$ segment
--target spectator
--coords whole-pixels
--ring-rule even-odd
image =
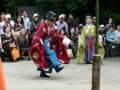
[[[29,39],[30,37],[30,44],[31,46],[31,42],[35,33],[37,28],[40,23],[39,14],[37,13],[36,12],[33,16],[33,21],[31,23],[30,35]]]
[[[83,29],[83,24],[79,24],[78,29],[77,36],[78,34],[78,38],[80,41],[80,37]]]
[[[104,46],[105,44],[106,46],[106,33],[105,26],[104,25],[100,25],[99,35],[103,36],[102,37],[102,40],[101,40]]]
[[[96,26],[96,17],[94,16],[92,20],[92,24]]]
[[[13,36],[10,32],[11,30],[10,29],[12,28],[8,27],[7,27],[3,30],[5,31],[5,35],[3,37],[2,35],[2,40],[3,48],[5,52],[5,57],[8,57],[9,59],[9,61],[13,61],[12,58],[11,52],[12,52],[13,47],[16,47],[15,41]]]
[[[99,38],[103,45],[105,50],[105,56],[109,55],[108,54],[107,46],[106,39],[106,32],[105,27],[102,23],[102,25],[100,25],[99,34]]]
[[[27,14],[27,11],[22,11],[22,16],[24,23],[25,27],[25,31],[26,29],[29,33],[30,31],[30,27],[31,23],[29,18]]]
[[[28,56],[28,60],[32,59],[30,57],[30,51],[29,42],[28,35],[27,31],[23,28],[21,31],[19,39],[18,43],[19,41],[20,50],[22,58],[25,59],[24,57],[26,52]]]
[[[5,21],[5,13],[1,13],[0,18],[0,35],[3,35],[4,33],[3,29],[4,30],[5,23],[4,25]]]
[[[60,30],[60,34],[64,36],[65,37],[66,37],[66,33],[64,28]]]
[[[72,50],[74,57],[76,57],[77,50],[78,44],[78,38],[76,33],[76,29],[77,28],[73,27],[71,29],[70,37],[69,37],[71,41],[71,43],[70,47]]]
[[[10,33],[14,28],[15,23],[12,19],[11,21],[11,14],[6,14],[5,19],[5,24],[4,22],[5,26],[6,27],[10,27],[11,29]]]
[[[1,12],[1,17],[0,15],[1,21],[5,21],[5,13],[3,12]]]
[[[108,45],[108,51],[110,56],[111,56],[115,53],[113,53],[113,49],[117,48],[116,47],[115,37],[114,26],[110,26],[109,29],[109,30],[106,35],[106,37]]]
[[[71,31],[70,31],[72,27],[75,27],[75,29],[78,25],[77,21],[74,19],[74,17],[73,13],[70,13],[69,16],[69,18],[67,22],[68,22],[68,32],[70,35]]]
[[[64,17],[65,19],[64,15],[60,15],[59,18],[59,19],[56,23],[59,31],[65,27],[65,31],[67,32],[68,35],[68,25],[66,21],[64,21]]]
[[[117,55],[120,56],[120,25],[117,26],[117,31],[115,33],[116,38],[115,39],[117,44],[116,49],[117,47]]]
[[[18,16],[16,20],[14,32],[14,36],[15,40],[19,38],[21,29],[24,28],[24,24],[23,19],[21,16]]]
[[[40,20],[40,24],[41,24],[45,21],[45,17],[43,16],[41,16]]]
[[[2,43],[1,36],[0,37],[0,55],[2,59],[4,56],[4,51]],[[4,61],[4,59],[1,60]]]
[[[108,24],[106,24],[106,31],[109,31],[109,27],[112,25],[115,29],[115,23],[114,25],[113,20],[114,19],[110,18],[109,17]]]

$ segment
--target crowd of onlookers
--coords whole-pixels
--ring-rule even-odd
[[[22,11],[21,15],[16,17],[16,21],[15,19],[13,22],[11,14],[6,14],[8,13],[1,12],[0,17],[0,52],[3,61],[8,59],[11,62],[13,57],[11,53],[13,49],[14,48],[15,48],[19,50],[20,58],[17,58],[23,60],[25,59],[30,60],[30,48],[31,42],[36,30],[37,26],[45,21],[45,17],[43,16],[41,16],[37,13],[33,14],[33,18],[31,20],[28,16],[26,11]],[[120,25],[115,26],[115,25],[113,22],[112,18],[109,18],[108,24],[104,25],[100,25],[99,30],[99,38],[103,45],[105,49],[105,56],[120,56]],[[55,27],[60,33],[66,37],[70,38],[71,42],[70,46],[69,47],[72,51],[75,58],[77,52],[78,42],[83,29],[83,24],[79,24],[75,19],[73,14],[71,13],[70,13],[67,20],[67,18],[65,14],[63,14],[59,15],[58,19],[56,20]],[[95,25],[96,25],[96,17],[93,17],[93,21],[92,24]]]

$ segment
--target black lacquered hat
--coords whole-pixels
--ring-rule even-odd
[[[54,11],[49,11],[46,16],[46,19],[49,19],[51,21],[55,21],[56,19],[56,13],[52,12]]]

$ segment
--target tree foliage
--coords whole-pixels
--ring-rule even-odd
[[[75,16],[78,20],[78,21],[82,21],[83,23],[85,15],[88,14],[95,15],[95,6],[96,8],[95,3],[96,3],[95,0],[4,0],[1,2],[3,2],[6,12],[9,12],[13,14],[14,16],[17,12],[17,8],[20,6],[36,6],[38,7],[37,10],[40,14],[40,15],[44,15],[50,10],[52,10],[58,14],[56,15],[62,14],[60,13],[64,13],[68,15],[71,12],[73,12]],[[120,1],[118,0],[100,0],[100,22],[103,23],[107,23],[108,18],[111,17],[115,20],[116,23],[119,23],[120,22],[119,18],[120,20],[120,11],[119,11],[120,9],[119,4],[120,6]]]

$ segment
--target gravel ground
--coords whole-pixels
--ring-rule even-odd
[[[75,60],[71,60],[71,64],[67,65],[63,65],[65,66],[65,69],[61,72],[58,74],[54,72],[51,76],[50,78],[43,78],[39,77],[39,75],[40,73],[36,71],[36,67],[33,63],[32,61],[22,61],[14,63],[8,63],[4,62],[3,65],[4,70],[7,84],[7,90],[91,90],[91,85],[92,69],[91,65],[87,65],[85,64],[81,65],[77,65],[75,62]],[[99,90],[120,90],[120,57],[115,57],[117,58],[106,58],[102,66],[101,67],[101,89]]]

